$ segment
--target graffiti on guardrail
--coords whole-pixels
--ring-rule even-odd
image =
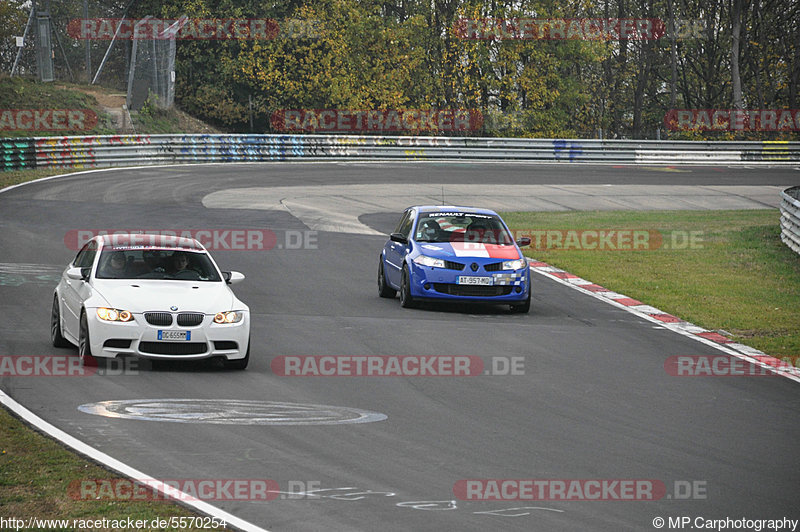
[[[3,171],[36,167],[36,157],[35,146],[32,138],[17,138],[15,139],[5,139],[0,142],[0,161]]]
[[[783,141],[743,142],[632,141],[628,140],[499,138],[481,137],[395,136],[316,135],[296,134],[235,134],[169,135],[68,136],[7,139],[0,143],[3,170],[41,166],[72,168],[188,163],[281,161],[301,158],[434,160],[445,159],[550,162],[608,163],[621,164],[741,164],[764,163],[772,165],[796,165],[800,159],[800,143]]]
[[[553,152],[555,160],[562,160],[566,157],[569,161],[573,161],[583,154],[582,145],[575,142],[568,142],[565,140],[553,140]]]

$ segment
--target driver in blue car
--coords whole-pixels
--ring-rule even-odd
[[[434,219],[427,219],[421,223],[418,231],[417,240],[421,241],[438,242],[441,234],[441,226]]]

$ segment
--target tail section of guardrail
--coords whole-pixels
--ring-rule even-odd
[[[474,137],[372,136],[268,134],[258,135],[222,134],[204,135],[152,135],[45,137],[2,139],[3,168],[50,167],[76,168],[217,162],[274,161],[298,159],[325,159],[480,160],[496,160],[565,163],[663,164],[780,165],[800,165],[800,142],[722,142],[605,140],[587,139],[541,139]]]
[[[800,254],[800,186],[795,186],[784,190],[781,194],[781,201],[780,210],[781,216],[780,220],[781,228],[781,240],[795,252]]]
[[[35,147],[33,138],[0,138],[0,157],[2,157],[2,169],[5,170],[31,168],[36,166],[36,158]]]

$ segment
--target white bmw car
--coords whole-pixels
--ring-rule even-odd
[[[204,247],[194,239],[150,234],[96,236],[86,243],[63,273],[54,295],[51,318],[51,340],[55,347],[77,346],[82,363],[128,355],[152,359],[176,359],[187,360],[220,357],[229,369],[244,369],[248,365],[250,348],[250,309],[235,296],[229,285],[245,279],[240,272],[221,272]]]

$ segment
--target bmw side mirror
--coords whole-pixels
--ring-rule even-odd
[[[245,279],[244,274],[236,271],[229,271],[231,272],[225,271],[227,272],[222,272],[226,283],[229,284],[235,284],[240,282]]]
[[[517,245],[520,247],[525,247],[530,246],[531,242],[531,238],[527,237],[522,237],[518,240],[517,241]]]
[[[408,239],[401,233],[392,233],[390,236],[390,240],[396,242],[403,244],[408,244]]]
[[[84,280],[88,279],[90,272],[90,268],[84,268],[72,267],[67,270],[66,274],[69,279],[76,280]]]

